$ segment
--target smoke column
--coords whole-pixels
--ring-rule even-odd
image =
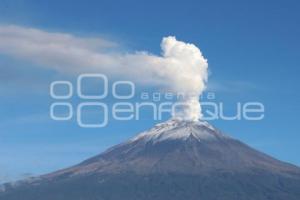
[[[182,93],[184,94],[183,98],[179,99],[179,100],[182,105],[174,114],[173,112],[173,117],[178,118],[184,120],[197,120],[202,117],[201,111],[201,107],[199,101],[199,97],[205,89],[208,73],[207,74],[208,65],[207,60],[203,56],[200,50],[195,45],[178,41],[177,41],[175,37],[169,37],[171,36],[163,38],[161,45],[163,58],[166,59],[166,66],[171,65],[171,67],[168,67],[170,83],[170,88],[175,92]]]
[[[8,26],[0,26],[0,53],[24,59],[32,62],[39,66],[59,73],[77,75],[81,73],[101,73],[124,79],[131,80],[142,85],[157,86],[176,93],[184,94],[184,98],[178,99],[181,105],[172,116],[183,120],[196,120],[201,118],[201,109],[199,101],[199,97],[205,88],[207,77],[207,71],[208,65],[200,50],[195,45],[176,40],[176,38],[171,36],[163,38],[161,44],[161,55],[155,55],[145,51],[124,53],[119,49],[124,49],[117,43],[101,38],[80,37],[65,33],[61,33],[49,32],[33,28],[28,28],[10,25]]]

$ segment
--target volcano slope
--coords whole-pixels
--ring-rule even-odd
[[[121,144],[114,146],[101,154],[72,167],[28,180],[21,181],[14,184],[5,184],[0,189],[0,200],[170,200],[300,200],[300,169],[296,166],[277,160],[248,146],[237,140],[223,134],[206,122],[202,121],[191,122],[175,120],[169,120],[154,127]]]

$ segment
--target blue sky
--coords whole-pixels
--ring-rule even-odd
[[[121,44],[123,51],[145,50],[154,54],[160,54],[160,43],[163,36],[174,35],[180,40],[192,43],[199,47],[208,60],[210,73],[208,85],[208,90],[216,92],[217,101],[221,101],[228,106],[227,112],[232,113],[236,102],[259,101],[265,105],[265,118],[260,121],[248,121],[244,120],[228,121],[216,120],[211,123],[228,134],[262,151],[282,160],[300,165],[299,152],[300,130],[298,122],[300,95],[299,96],[300,34],[300,3],[296,1],[183,1],[144,1],[53,1],[45,2],[37,1],[5,0],[0,2],[0,24],[39,29],[50,32],[62,32],[82,37],[99,37]],[[75,122],[57,122],[49,119],[49,106],[53,101],[49,95],[49,86],[52,81],[64,78],[74,82],[74,78],[64,77],[36,63],[4,54],[0,55],[0,180],[11,180],[32,174],[34,175],[48,172],[75,164],[106,149],[140,132],[153,126],[156,122],[144,116],[143,120],[126,122],[111,121],[108,127],[97,129],[84,129],[77,126]],[[151,91],[151,88],[138,88]]]

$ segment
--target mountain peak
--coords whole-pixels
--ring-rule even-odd
[[[300,198],[300,169],[296,166],[282,162],[255,150],[239,141],[223,134],[205,121],[185,121],[172,119],[163,123],[158,124],[151,129],[140,134],[128,141],[115,146],[100,154],[72,167],[16,184],[8,184],[0,189],[0,199],[11,200],[19,200],[20,198],[28,200],[42,199],[49,200],[58,200],[71,199],[75,200],[90,199],[106,199],[117,200],[122,199],[126,200],[139,199],[148,200],[154,197],[158,200],[171,199],[177,200],[188,199],[192,200],[201,199],[228,199],[232,200],[243,199],[262,199],[295,200]],[[235,191],[239,191],[238,196]]]
[[[185,140],[191,137],[193,137],[198,140],[210,140],[224,138],[229,138],[229,136],[224,135],[206,121],[199,120],[195,121],[187,121],[176,119],[171,119],[167,121],[156,125],[151,129],[147,131],[143,132],[132,139],[131,138],[131,142],[139,140],[143,140],[149,142],[155,143],[160,142],[167,140]]]

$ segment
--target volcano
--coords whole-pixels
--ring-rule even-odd
[[[91,158],[75,166],[49,174],[11,184],[4,184],[0,190],[0,200],[136,200],[272,200],[300,200],[300,168],[273,158],[252,148],[241,142],[224,134],[206,122],[202,121],[191,121],[169,120],[150,129],[125,142],[111,148],[99,155]]]

